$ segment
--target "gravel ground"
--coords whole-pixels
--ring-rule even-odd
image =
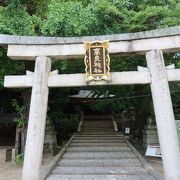
[[[148,161],[152,167],[156,170],[162,175],[164,175],[163,166],[161,160],[160,162],[156,161]]]
[[[22,167],[18,167],[13,163],[7,162],[3,162],[5,163],[0,162],[0,180],[21,180],[22,171]],[[53,156],[49,155],[46,155],[43,159],[43,167],[45,167],[48,163],[50,161],[53,159]]]

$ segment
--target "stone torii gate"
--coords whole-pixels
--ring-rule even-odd
[[[103,36],[99,36],[72,38],[34,37],[11,36],[5,35],[0,35],[0,45],[7,46],[9,50],[7,54],[10,58],[20,60],[35,60],[35,73],[27,71],[27,75],[13,76],[5,76],[4,87],[11,88],[32,87],[32,91],[30,109],[25,155],[23,170],[22,180],[39,180],[42,158],[44,138],[47,108],[48,98],[48,87],[68,87],[94,85],[114,85],[137,84],[150,84],[151,88],[157,126],[162,156],[165,175],[166,180],[178,180],[180,176],[180,153],[177,134],[168,81],[173,82],[180,81],[180,69],[176,69],[172,66],[165,67],[163,53],[180,51],[180,25],[179,27],[169,28],[138,33]],[[85,79],[85,74],[58,74],[58,71],[51,72],[51,60],[54,60],[83,58],[84,54],[83,41],[93,41],[95,40],[109,40],[110,44],[109,53],[112,55],[144,54],[147,62],[147,68],[138,67],[138,71],[122,72],[117,72],[111,73],[111,82],[107,82],[103,81],[99,82],[90,82],[88,85]]]

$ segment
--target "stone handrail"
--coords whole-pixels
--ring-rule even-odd
[[[114,129],[114,131],[118,132],[116,131],[118,131],[118,127],[116,121],[114,120],[114,116],[112,114],[111,118],[112,116],[112,121]]]
[[[81,120],[80,120],[77,132],[81,132],[81,130],[84,120],[84,114],[85,113],[81,112]]]

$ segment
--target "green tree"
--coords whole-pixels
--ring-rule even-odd
[[[9,0],[5,1],[2,1],[0,8],[0,33],[4,34],[23,35],[65,36],[76,36],[97,35],[123,33],[141,31],[180,25],[180,2],[177,0],[115,0],[38,0]],[[149,97],[145,98],[120,99],[117,101],[101,101],[94,103],[91,107],[100,111],[104,111],[104,109],[112,108],[112,112],[118,112],[129,107],[131,104],[135,105],[138,109],[144,113],[148,113],[150,101]],[[110,94],[115,94],[117,98],[132,96],[138,96],[146,94],[150,94],[150,90],[149,86],[142,86],[110,86],[93,88],[94,91],[102,94],[108,91]],[[10,61],[6,56],[6,50],[0,50],[0,85],[2,89],[4,75],[9,74],[20,74],[25,72],[25,69],[32,69],[33,64],[25,63],[26,62]],[[145,57],[143,56],[131,56],[129,57],[111,57],[111,71],[119,71],[136,70],[137,65],[146,66]],[[73,61],[57,61],[53,63],[53,69],[58,69],[62,73],[71,73],[84,72],[84,65],[82,59],[75,62]],[[72,92],[72,88],[60,90],[64,93],[62,93],[57,98],[56,94],[58,94],[56,90],[52,91],[52,101],[56,101],[59,97],[62,102],[64,97],[68,102],[68,95]],[[176,67],[179,67],[180,57],[178,54],[169,54],[165,56],[166,64],[175,63]],[[172,84],[171,87],[173,102],[179,104],[180,100],[179,93],[180,92],[178,84]],[[66,106],[66,102],[61,109]],[[56,108],[51,108],[55,111]]]

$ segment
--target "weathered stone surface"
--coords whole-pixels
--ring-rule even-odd
[[[4,163],[6,160],[6,148],[4,147],[0,149],[0,163]]]
[[[133,33],[129,33],[110,35],[93,36],[77,37],[47,37],[39,36],[41,37],[33,36],[17,36],[0,34],[0,43],[1,45],[12,44],[26,44],[33,45],[31,44],[37,45],[42,44],[46,45],[57,44],[63,44],[82,43],[85,41],[105,40],[109,39],[110,42],[117,41],[127,41],[140,39],[153,38],[158,37],[171,36],[180,35],[180,26],[175,26],[177,27],[172,27],[161,29],[148,31]]]
[[[84,167],[63,167],[59,166],[51,173],[55,174],[59,173],[76,174],[94,174],[124,174],[135,175],[139,174],[143,175],[145,174],[147,175],[148,173],[144,168],[140,167],[120,167],[122,168],[116,167]]]
[[[99,159],[88,159],[85,161],[75,159],[62,159],[58,164],[59,166],[70,167],[76,167],[78,164],[78,167],[109,167],[142,167],[142,164],[136,159],[117,159],[113,160]]]
[[[147,122],[147,124],[145,124],[145,130],[143,132],[143,143],[144,149],[146,149],[148,145],[159,145],[159,141],[158,136],[157,129],[154,118],[153,121],[151,117],[150,119],[150,122]]]
[[[166,179],[178,180],[180,176],[180,155],[179,150],[178,139],[176,130],[175,121],[172,105],[170,93],[166,71],[164,63],[163,55],[161,50],[154,50],[147,52],[146,56],[147,64],[151,74],[152,79],[151,86],[152,95],[156,120],[157,127],[161,150],[165,175]]]
[[[58,149],[57,148],[57,143],[56,132],[52,123],[49,119],[46,122],[45,134],[44,143],[44,153],[50,153],[54,155],[56,154]]]
[[[151,79],[149,71],[143,72],[133,71],[135,72],[132,71],[128,72],[111,72],[111,81],[107,83],[108,82],[103,81],[97,82],[92,82],[88,84],[90,85],[113,85],[134,84],[147,84],[151,83]],[[86,81],[85,80],[85,74],[63,74],[59,75],[49,76],[48,85],[50,87],[69,87],[86,86],[88,85]],[[33,83],[33,76],[31,75],[20,75],[16,76],[5,76],[4,82],[4,86],[8,88],[18,88],[25,87],[23,88],[31,87]],[[180,70],[178,69],[170,69],[172,70],[167,70],[168,81],[175,82],[180,81]]]
[[[25,60],[35,60],[36,56],[47,56],[52,58],[53,59],[61,60],[64,59],[74,59],[83,58],[84,56],[84,48],[83,43],[79,44],[72,44],[50,45],[8,45],[8,51],[7,55],[12,59]],[[180,50],[180,36],[178,35],[176,36],[170,36],[158,38],[140,39],[129,41],[117,41],[111,42],[109,49],[109,52],[112,56],[113,54],[118,55],[116,54],[122,55],[130,53],[143,54],[150,50],[156,49],[160,49],[164,52],[176,52]]]
[[[107,175],[109,174],[103,175],[88,175],[90,174],[82,175],[71,175],[63,174],[59,175],[55,174],[51,176],[46,180],[55,180],[59,179],[64,180],[85,180],[83,179],[90,180],[157,180],[151,176],[143,175]]]
[[[22,180],[28,180],[32,179],[35,180],[39,180],[41,164],[42,162],[42,158],[44,139],[45,130],[46,118],[47,109],[48,95],[48,75],[50,71],[51,67],[51,62],[50,58],[46,57],[37,57],[35,68],[34,78],[33,83],[31,100],[30,107],[29,120],[28,125],[27,138],[25,152],[24,164],[23,169]]]
[[[115,147],[100,146],[98,147],[69,147],[67,150],[67,152],[77,152],[75,151],[82,152],[111,152],[109,151],[113,152],[117,152],[122,151],[122,152],[124,151],[128,152],[126,151],[132,151],[126,146],[122,146],[124,147],[119,146]]]
[[[52,172],[52,174],[46,179],[49,180],[65,179],[72,180],[80,180],[84,179],[89,180],[107,180],[111,179],[116,180],[155,180],[143,166],[139,159],[137,157],[132,151],[132,150],[125,142],[122,134],[116,132],[104,133],[109,129],[114,130],[112,125],[112,121],[107,120],[102,123],[102,121],[97,122],[91,121],[85,121],[82,127],[82,133],[76,133],[70,145],[67,149],[66,152],[62,158]],[[103,128],[104,134],[99,134],[98,130]],[[96,129],[93,134],[88,133],[94,128]],[[123,142],[112,142],[119,139]],[[98,141],[96,143],[93,141]],[[75,142],[80,141],[82,142]]]
[[[111,46],[110,44],[109,52],[112,54],[116,54],[133,53],[131,52],[138,53],[143,53],[149,50],[156,49],[161,49],[166,52],[172,51],[171,52],[179,50],[180,28],[178,25],[178,27],[166,28],[167,29],[156,30],[144,32],[125,34],[110,35],[102,36],[76,37],[67,38],[49,37],[31,37],[0,35],[0,44],[4,46],[8,45],[8,56],[14,59],[30,60],[34,60],[38,56],[48,56],[55,59],[82,58],[84,55],[83,41],[105,40],[109,39]]]
[[[127,144],[123,143],[116,142],[118,143],[114,142],[116,143],[112,142],[103,142],[105,143],[100,142],[96,143],[91,143],[88,142],[84,143],[72,143],[71,142],[70,147],[85,147],[83,146],[88,147],[97,147],[101,146],[106,147],[104,146],[108,147],[108,146],[112,147],[117,146],[122,146],[120,147],[124,146],[127,146]]]

